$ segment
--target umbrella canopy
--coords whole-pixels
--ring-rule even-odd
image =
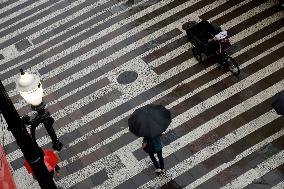
[[[279,115],[284,115],[284,90],[280,92],[275,95],[272,100],[272,106]]]
[[[170,111],[163,106],[161,105],[155,105],[149,104],[134,111],[134,112],[130,117],[128,120],[129,130],[137,136],[140,137],[152,137],[157,136],[163,133],[167,128],[171,122],[171,115]]]
[[[49,172],[53,171],[55,167],[58,162],[58,158],[55,153],[51,150],[43,150],[44,152],[44,162]],[[24,161],[24,165],[29,173],[32,173],[32,170],[30,166],[26,160]]]

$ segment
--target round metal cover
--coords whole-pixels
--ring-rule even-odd
[[[117,80],[119,84],[128,84],[135,81],[137,79],[138,75],[135,71],[126,71],[122,73],[118,76]]]

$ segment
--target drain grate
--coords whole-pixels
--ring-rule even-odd
[[[24,39],[20,41],[15,44],[16,49],[19,51],[19,52],[24,50],[31,46],[31,44],[28,39]]]
[[[138,75],[135,71],[126,71],[122,73],[118,76],[117,81],[120,84],[128,84],[133,82],[137,79]]]

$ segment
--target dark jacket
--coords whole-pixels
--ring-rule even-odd
[[[144,137],[143,139],[143,143],[149,143],[153,149],[154,152],[157,152],[161,150],[162,148],[162,146],[160,136],[157,136],[153,137]]]

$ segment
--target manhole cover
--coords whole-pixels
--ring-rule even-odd
[[[119,84],[128,84],[136,80],[138,76],[138,74],[134,71],[126,71],[122,73],[118,76],[117,80]]]
[[[0,56],[0,60],[4,59],[4,57],[1,53]]]
[[[26,49],[30,46],[31,46],[31,44],[28,39],[24,39],[20,41],[15,44],[15,46],[18,51],[22,51]]]

